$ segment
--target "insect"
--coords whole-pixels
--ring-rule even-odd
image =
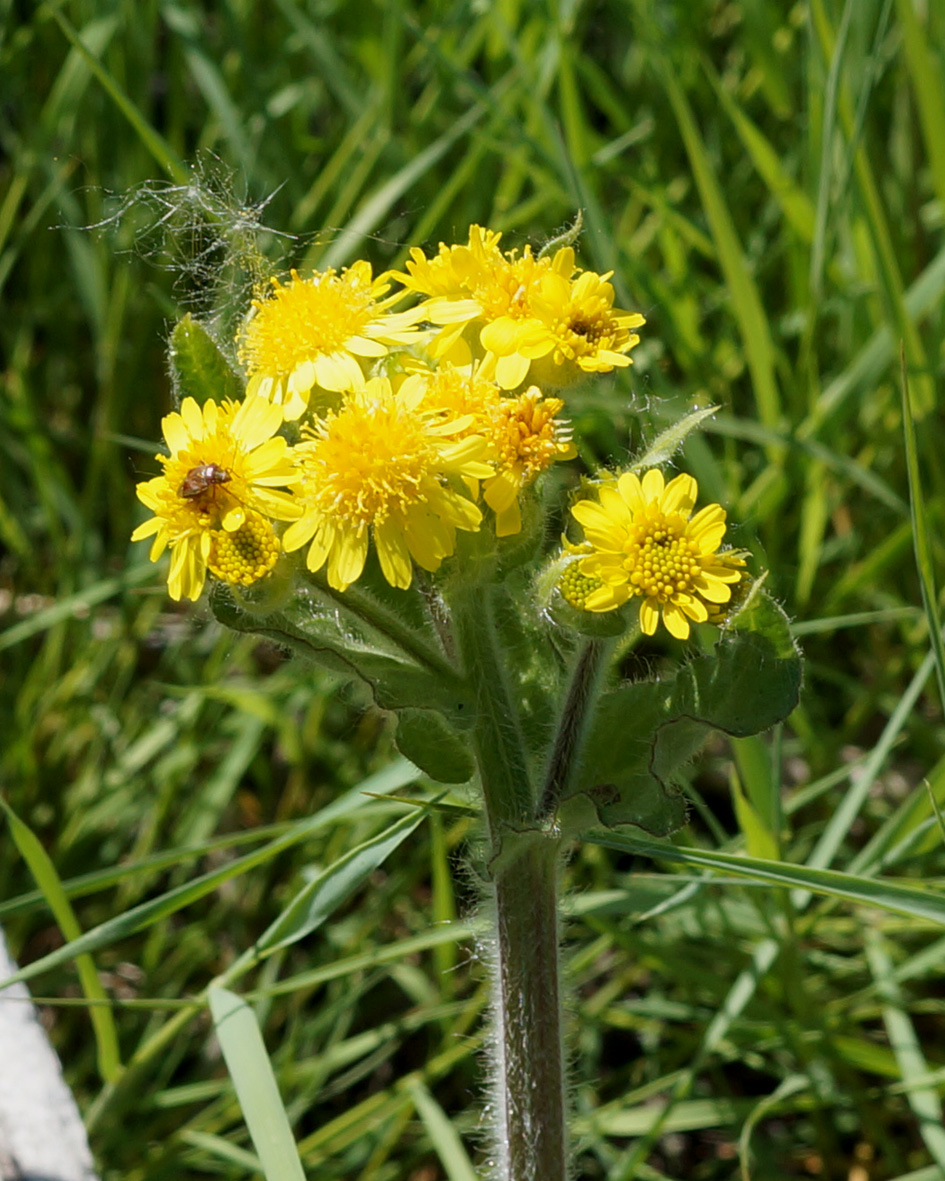
[[[214,463],[202,463],[189,470],[178,490],[178,496],[188,500],[197,500],[217,485],[228,483],[231,479],[230,473],[225,469]]]

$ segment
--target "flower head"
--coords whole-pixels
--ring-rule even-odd
[[[533,311],[546,329],[547,354],[555,366],[575,366],[584,373],[605,372],[632,364],[628,352],[639,343],[639,337],[633,330],[645,324],[644,316],[613,307],[614,289],[609,280],[611,273],[601,274],[585,270],[568,283],[559,271],[544,276],[532,300]]]
[[[555,417],[564,405],[558,398],[545,398],[537,387],[533,386],[516,398],[504,398],[493,417],[491,437],[496,450],[496,474],[484,482],[483,498],[496,515],[496,534],[500,537],[520,533],[522,525],[519,494],[555,461],[573,459],[576,454],[568,423]]]
[[[155,514],[132,533],[132,541],[154,535],[149,558],[155,562],[169,545],[172,551],[167,585],[172,599],[199,598],[208,569],[228,582],[248,584],[263,576],[272,566],[280,548],[270,520],[293,520],[299,513],[291,494],[281,489],[297,480],[285,439],[273,437],[283,421],[280,409],[261,399],[218,404],[210,399],[201,406],[192,398],[185,398],[179,411],[165,416],[161,424],[170,454],[157,456],[164,473],[137,486],[137,496]]]
[[[483,498],[496,515],[496,534],[500,537],[520,533],[522,524],[519,497],[522,491],[555,461],[572,459],[576,454],[568,422],[555,417],[563,407],[561,399],[544,397],[534,385],[517,397],[509,397],[492,381],[484,379],[475,367],[461,368],[446,364],[433,371],[416,371],[404,381],[402,391],[419,390],[425,408],[439,412],[447,418],[463,417],[469,421],[462,435],[482,435],[489,443],[488,459],[496,469],[483,483]],[[471,482],[472,492],[477,494],[476,482]]]
[[[361,576],[372,535],[383,574],[392,587],[408,588],[412,580],[412,561],[432,572],[454,550],[456,530],[478,531],[482,515],[476,504],[451,484],[451,478],[483,479],[493,472],[482,460],[489,444],[480,436],[461,436],[470,419],[445,420],[421,408],[419,390],[392,392],[388,379],[376,378],[347,398],[341,408],[303,429],[304,441],[294,448],[301,481],[298,494],[303,506],[302,517],[287,529],[283,542],[288,552],[309,543],[307,566],[315,572],[327,563],[329,584],[342,592]]]
[[[586,597],[585,610],[600,612],[614,609],[635,596],[641,597],[640,624],[644,634],[654,635],[661,615],[668,632],[683,640],[690,634],[690,621],[703,622],[732,596],[730,585],[741,580],[741,568],[717,550],[725,534],[726,513],[718,504],[710,504],[691,517],[698,491],[696,481],[685,473],[666,483],[659,469],[650,469],[641,478],[626,472],[614,483],[599,488],[599,503],[584,499],[573,506],[572,513],[581,524],[592,552],[580,561],[581,573],[601,579],[602,586]]]
[[[579,270],[572,247],[561,248],[552,256],[535,256],[529,245],[520,253],[499,251],[500,235],[473,225],[468,244],[448,247],[440,243],[438,254],[430,261],[415,247],[407,264],[407,274],[397,275],[407,289],[430,296],[421,306],[425,317],[442,328],[430,348],[435,356],[463,363],[469,358],[469,347],[463,336],[467,324],[480,323],[479,343],[483,352],[484,372],[494,376],[501,389],[514,390],[523,384],[533,363],[547,357],[543,378],[555,367],[587,372],[606,372],[631,363],[627,354],[640,340],[631,330],[645,323],[643,316],[613,307],[614,291],[607,274]]]
[[[266,298],[254,300],[254,313],[241,330],[239,354],[249,373],[248,396],[259,394],[282,406],[286,420],[297,419],[304,412],[314,387],[337,393],[361,388],[366,380],[360,360],[384,357],[390,348],[416,342],[418,310],[396,313],[386,311],[393,298],[382,299],[389,286],[384,276],[373,279],[370,264],[361,260],[338,274],[332,268],[303,280],[294,269],[287,285],[273,277],[273,292]]]
[[[580,566],[580,557],[591,554],[592,546],[586,542],[575,545],[569,542],[566,537],[562,537],[564,552],[561,561],[566,563],[556,585],[560,594],[569,605],[577,610],[587,610],[587,598],[603,586],[601,579],[584,573]]]

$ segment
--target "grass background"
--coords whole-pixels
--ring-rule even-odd
[[[174,318],[191,309],[230,332],[220,293],[245,296],[247,273],[224,263],[262,248],[273,268],[402,263],[407,245],[462,240],[471,221],[504,231],[507,246],[544,242],[583,212],[582,263],[614,274],[620,303],[648,316],[633,372],[602,380],[571,407],[589,465],[619,463],[695,402],[722,407],[684,455],[705,496],[722,502],[793,618],[807,657],[803,701],[780,735],[711,747],[691,772],[695,815],[676,843],[939,884],[945,861],[929,795],[945,799],[942,718],[913,548],[898,357],[902,340],[914,404],[930,570],[941,569],[944,472],[940,399],[945,269],[945,9],[933,0],[420,2],[66,0],[40,5],[0,3],[0,348],[0,775],[4,797],[53,860],[83,931],[213,871],[233,874],[183,908],[167,908],[97,952],[92,973],[66,965],[33,980],[107,1180],[253,1176],[251,1147],[203,1007],[185,1005],[256,940],[309,876],[391,822],[393,806],[366,797],[278,856],[266,846],[397,757],[384,719],[358,694],[215,626],[204,606],[173,606],[142,545],[130,546],[136,478],[151,473],[160,417],[173,405],[163,350]],[[808,897],[586,846],[570,864],[573,1097],[581,1179],[826,1178],[927,1181],[945,1177],[943,935],[924,918]],[[486,995],[465,919],[475,892],[460,868],[469,820],[445,818],[420,827],[325,927],[246,977],[309,1176],[367,1181],[468,1181],[479,1169],[478,1050]],[[8,826],[0,835],[0,921],[23,964],[57,948],[71,932],[35,884]]]

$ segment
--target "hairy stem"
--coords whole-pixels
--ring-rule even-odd
[[[568,1169],[564,1063],[558,953],[558,883],[561,841],[539,828],[536,794],[530,782],[528,758],[519,718],[514,670],[507,668],[487,588],[480,587],[452,601],[454,631],[470,695],[475,704],[474,746],[483,792],[488,831],[487,872],[490,878],[495,928],[492,943],[494,1025],[490,1069],[493,1096],[495,1181],[566,1181]]]
[[[476,714],[473,735],[476,759],[479,768],[490,838],[494,851],[501,842],[503,825],[511,824],[518,826],[531,823],[535,805],[516,703],[502,657],[487,587],[476,587],[453,601],[453,624],[462,663],[475,705]]]
[[[570,779],[575,759],[579,755],[581,744],[589,722],[607,646],[600,640],[589,640],[580,652],[572,673],[566,698],[559,719],[555,742],[538,805],[537,818],[543,821],[554,816],[562,795]]]
[[[495,1044],[494,1085],[496,1152],[499,1181],[567,1181],[568,1159],[558,946],[558,903],[559,841],[541,834],[528,834],[514,856],[502,860],[494,879],[496,938],[494,997]]]

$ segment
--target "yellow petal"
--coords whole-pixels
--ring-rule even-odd
[[[697,483],[693,477],[683,472],[674,478],[666,487],[661,498],[661,507],[665,513],[678,512],[685,516],[693,509],[698,493]]]
[[[321,514],[316,512],[307,514],[291,524],[283,534],[282,541],[283,550],[288,553],[292,552],[302,547],[315,533],[321,519]]]
[[[496,521],[495,528],[497,537],[505,537],[520,534],[522,526],[522,519],[520,503],[516,497],[508,507],[496,514]]]
[[[368,532],[365,527],[360,530],[350,529],[339,532],[329,556],[328,579],[332,587],[343,592],[361,576],[368,551]]]
[[[506,316],[502,316],[484,326],[480,334],[480,341],[484,349],[494,353],[501,358],[516,351],[519,337],[520,322]]]
[[[205,436],[204,416],[197,402],[192,397],[188,397],[183,400],[180,409],[180,415],[191,438],[195,441],[201,441]],[[208,412],[211,406],[215,407],[215,403],[208,401],[205,405]]]
[[[635,473],[625,472],[619,478],[617,484],[617,490],[632,514],[638,512],[644,507],[646,500],[641,482]]]
[[[664,488],[664,479],[661,471],[657,468],[653,468],[644,473],[641,481],[641,485],[644,498],[648,502],[659,499],[662,493]]]
[[[530,359],[517,353],[509,356],[500,356],[496,362],[495,371],[497,384],[504,390],[513,390],[523,383],[527,375],[530,365]]]
[[[402,589],[408,589],[412,581],[412,568],[409,551],[405,540],[398,527],[393,526],[392,519],[388,518],[384,523],[375,527],[374,537],[380,564],[385,578],[390,585]]]
[[[663,622],[669,632],[675,637],[682,640],[688,639],[690,632],[689,623],[685,615],[679,607],[672,603],[666,603],[663,607]]]
[[[130,540],[134,542],[150,536],[158,531],[162,525],[161,519],[157,517],[152,517],[137,527],[132,534]]]
[[[655,634],[659,619],[659,611],[656,599],[648,598],[643,601],[640,607],[640,612],[639,619],[642,632],[647,635],[651,635]],[[688,635],[688,624],[686,624],[687,632]]]
[[[180,414],[170,413],[162,418],[162,433],[172,454],[187,449],[191,444],[191,438]]]
[[[334,392],[344,392],[364,387],[364,375],[358,363],[351,354],[342,352],[320,355],[314,359],[317,382],[322,388]]]

